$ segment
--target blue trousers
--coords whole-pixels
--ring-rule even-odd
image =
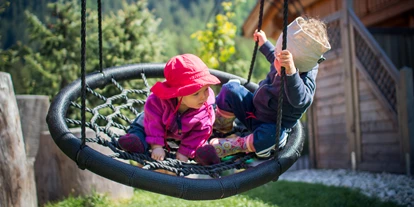
[[[253,104],[253,93],[249,91],[243,86],[241,86],[239,82],[230,81],[223,85],[221,90],[219,94],[217,95],[216,100],[217,107],[222,110],[234,113],[236,117],[240,122],[244,124],[249,131],[253,132],[254,139],[253,144],[255,148],[257,156],[262,157],[268,157],[276,144],[276,123],[266,123],[259,120],[252,116],[255,112],[255,108]],[[283,147],[279,145],[286,143],[286,140],[291,129],[281,128],[280,136],[278,146]]]
[[[141,112],[133,122],[127,132],[128,133],[138,136],[144,147],[146,153],[149,149],[149,146],[145,139],[146,137],[144,126],[144,112]]]

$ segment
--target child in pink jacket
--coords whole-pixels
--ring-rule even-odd
[[[126,151],[140,153],[145,153],[150,150],[152,158],[158,160],[164,160],[166,154],[164,149],[169,147],[166,143],[166,139],[171,138],[180,142],[179,147],[176,153],[176,159],[185,162],[190,158],[194,158],[202,164],[214,164],[220,162],[219,158],[215,154],[214,147],[210,151],[213,156],[203,156],[203,160],[195,158],[195,152],[198,147],[205,145],[212,132],[215,115],[214,109],[215,99],[214,91],[209,86],[221,83],[216,77],[210,74],[208,68],[202,60],[196,56],[191,54],[184,54],[173,57],[169,60],[164,69],[165,81],[156,83],[151,89],[151,93],[144,106],[144,113],[141,113],[133,122],[127,134],[119,138],[118,142],[120,147]]]

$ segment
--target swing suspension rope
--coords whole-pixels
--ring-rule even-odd
[[[279,93],[278,106],[277,111],[278,111],[277,115],[276,130],[276,143],[280,143],[278,141],[281,134],[281,128],[282,116],[283,110],[282,112],[283,100],[284,93],[285,75],[286,77],[285,71],[285,67],[281,67],[281,81]],[[288,12],[288,0],[284,0],[283,26],[282,45],[282,50],[285,50],[287,47],[287,40]],[[275,160],[277,157],[277,153],[274,154]],[[277,152],[277,144],[275,145],[276,149],[275,152]]]
[[[113,118],[121,118],[129,123],[133,123],[130,119],[120,113],[116,113],[108,117],[99,114],[98,110],[104,107],[109,107],[114,111],[118,111],[126,107],[136,115],[140,114],[131,104],[138,104],[143,105],[146,100],[128,100],[128,94],[143,94],[147,96],[149,93],[149,87],[144,73],[140,74],[146,87],[144,90],[130,89],[125,89],[112,77],[111,82],[122,94],[110,97],[106,97],[94,91],[86,83],[86,71],[85,73],[86,57],[86,0],[82,0],[81,19],[81,76],[81,104],[72,102],[70,106],[81,109],[81,121],[66,118],[67,123],[77,125],[81,125],[81,141],[82,139],[81,149],[85,146],[87,142],[93,142],[110,148],[114,153],[110,157],[136,161],[142,165],[144,169],[155,170],[160,169],[167,170],[181,176],[186,176],[192,174],[205,174],[214,177],[219,177],[222,172],[231,169],[246,169],[251,167],[246,163],[254,157],[253,153],[243,155],[237,154],[218,164],[207,166],[200,166],[194,163],[184,163],[175,159],[175,153],[167,153],[166,159],[160,162],[153,159],[149,156],[145,154],[125,152],[119,148],[117,140],[120,136],[110,130],[110,125],[126,131],[127,127],[112,121]],[[101,0],[98,0],[99,42],[99,69],[102,74],[102,33]],[[88,92],[106,103],[91,109],[86,107],[86,93]],[[283,83],[279,97],[277,126],[276,139],[280,136],[281,108],[283,100]],[[287,9],[289,2],[285,0],[284,7],[284,17],[283,48],[286,48]],[[249,72],[247,84],[250,80],[256,57],[258,46],[258,42],[256,41]],[[258,27],[258,31],[261,30],[264,0],[260,0],[260,7]],[[86,126],[94,130],[96,134],[96,138],[86,138]],[[121,99],[127,100],[127,104],[115,107],[112,102]],[[106,127],[101,127],[95,122],[99,120],[109,120]],[[92,113],[93,117],[90,122],[86,122],[86,111]],[[102,132],[110,137],[110,141],[100,136],[100,132]],[[284,68],[282,68],[282,82],[284,79]],[[277,160],[277,153],[275,153],[275,160]]]

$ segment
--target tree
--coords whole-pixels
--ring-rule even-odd
[[[231,22],[231,18],[235,16],[234,7],[232,2],[223,2],[222,5],[224,12],[216,15],[213,23],[207,23],[207,29],[198,31],[192,34],[191,37],[197,39],[200,45],[198,52],[198,54],[203,61],[211,68],[217,69],[243,77],[246,76],[249,64],[247,60],[240,58],[236,52],[235,39],[237,32],[237,26]],[[236,6],[245,0],[236,0],[234,3]]]
[[[17,71],[13,78],[23,78],[24,88],[18,91],[19,93],[38,94],[53,96],[63,87],[74,80],[80,77],[80,50],[81,46],[80,29],[81,25],[80,8],[76,0],[60,1],[48,4],[51,14],[50,18],[46,18],[45,23],[41,22],[35,15],[27,11],[25,13],[29,25],[28,30],[31,46],[25,45],[19,43],[9,50],[1,52],[0,58],[10,63],[0,69],[7,71]],[[163,37],[157,31],[160,21],[155,19],[153,15],[146,7],[146,0],[140,0],[136,3],[128,4],[123,0],[123,10],[119,10],[116,14],[112,13],[103,17],[102,27],[103,33],[103,57],[104,67],[117,66],[131,63],[150,62],[160,62],[164,60],[162,53]],[[98,71],[99,66],[98,51],[97,12],[87,9],[87,23],[86,52],[87,56],[86,67],[87,72]]]

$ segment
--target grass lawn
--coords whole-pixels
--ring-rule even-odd
[[[303,207],[308,206],[327,207],[356,206],[367,207],[371,206],[380,207],[388,207],[399,206],[394,203],[388,202],[382,202],[377,199],[368,197],[355,190],[339,187],[329,187],[318,184],[312,184],[296,182],[279,181],[270,183],[241,194],[220,200],[204,201],[189,201],[167,196],[140,190],[135,190],[134,197],[127,200],[121,200],[115,201],[111,200],[106,196],[95,194],[91,196],[80,198],[74,198],[72,197],[60,202],[46,205],[46,207],[105,207],[109,206],[118,207],[211,207]]]

